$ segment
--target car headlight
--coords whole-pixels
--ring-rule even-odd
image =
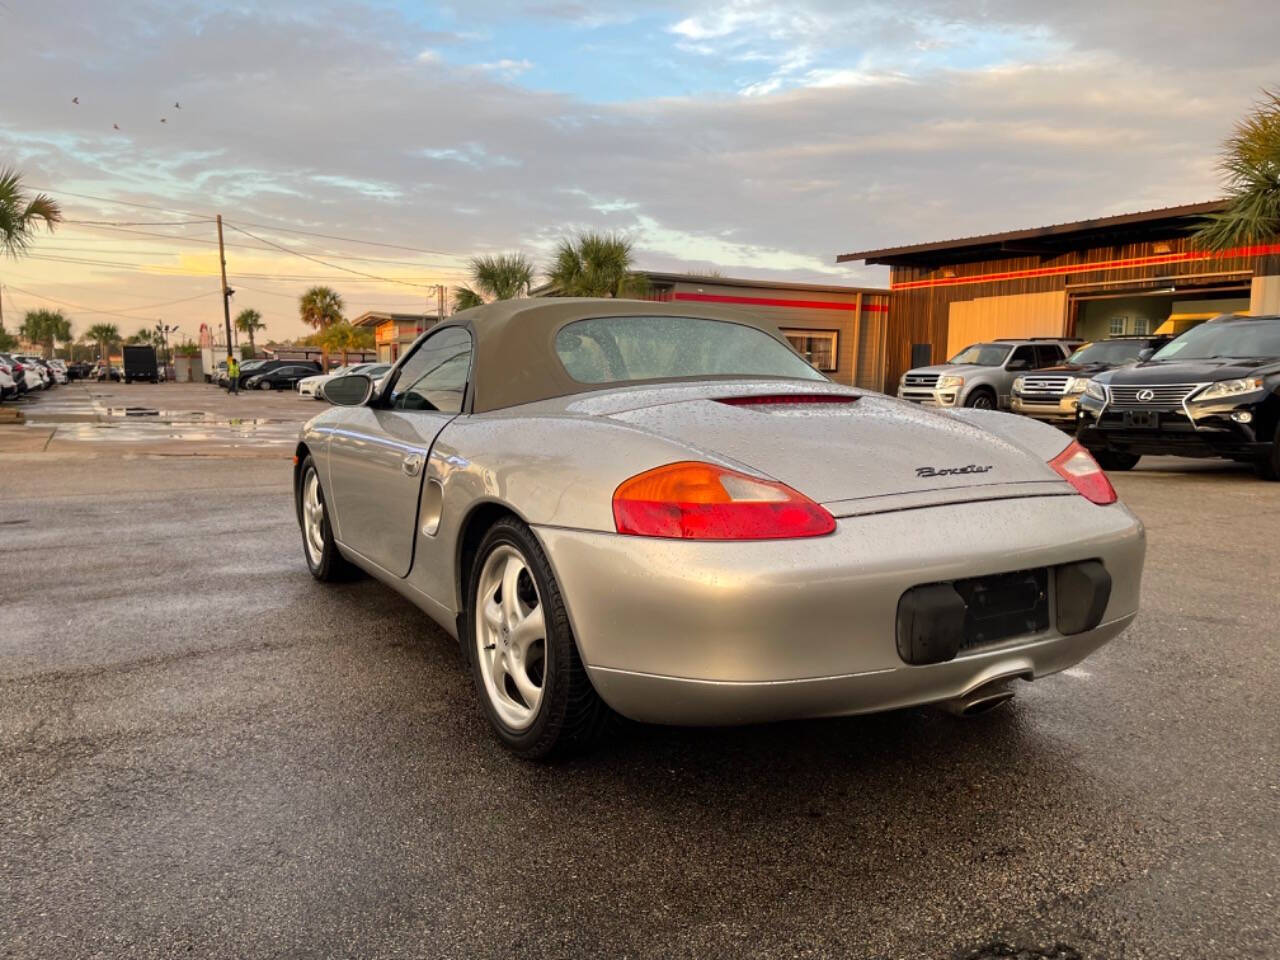
[[[1020,376],[1013,381],[1013,390],[1020,394],[1023,390],[1025,378]]]
[[[1087,381],[1083,392],[1089,397],[1104,402],[1107,400],[1106,388],[1101,384],[1094,380]]]
[[[1260,377],[1235,379],[1218,382],[1210,385],[1193,398],[1193,402],[1224,398],[1247,394],[1263,389],[1264,385],[1264,379]]]
[[[1088,386],[1091,381],[1087,378],[1074,378],[1068,381],[1066,392],[1068,394],[1077,394],[1086,392]]]
[[[963,377],[951,375],[939,377],[936,384],[937,389],[953,389],[962,387],[965,381]]]

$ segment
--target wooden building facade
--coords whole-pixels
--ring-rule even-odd
[[[1221,312],[1280,313],[1280,243],[1210,253],[1197,247],[1190,237],[1206,214],[1223,209],[1219,201],[1006,233],[840,255],[837,262],[860,260],[891,266],[890,301],[884,351],[884,383],[890,387],[909,368],[943,361],[971,343],[1000,337],[1065,336],[1100,339],[1110,335],[1180,331]]]

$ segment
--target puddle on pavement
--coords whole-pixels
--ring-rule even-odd
[[[297,442],[297,424],[285,422],[259,422],[247,421],[203,425],[194,429],[183,429],[181,425],[150,421],[134,423],[58,424],[54,440],[125,442],[143,443],[170,440],[196,442],[249,442],[255,445],[281,445]]]

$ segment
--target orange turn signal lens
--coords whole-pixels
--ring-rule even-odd
[[[784,484],[703,462],[678,462],[649,470],[625,481],[616,490],[612,501],[617,532],[628,535],[685,539],[741,540],[793,538],[825,535],[835,530],[835,520],[823,507]]]

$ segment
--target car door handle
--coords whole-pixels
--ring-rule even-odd
[[[423,457],[418,454],[413,454],[404,457],[402,461],[402,469],[405,475],[410,477],[414,477],[418,475],[421,469],[423,462]]]

